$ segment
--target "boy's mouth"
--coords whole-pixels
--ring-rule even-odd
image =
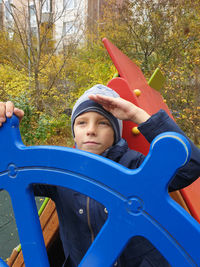
[[[86,144],[91,145],[89,144],[94,145],[100,144],[94,141],[87,141],[83,143]]]

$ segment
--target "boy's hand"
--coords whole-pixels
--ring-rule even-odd
[[[15,107],[13,103],[10,101],[6,101],[8,102],[0,102],[0,128],[5,121],[6,121],[6,117],[11,118],[14,113],[19,119],[21,121],[24,115],[24,111]]]
[[[113,115],[119,119],[124,120],[129,120],[137,124],[139,124],[146,121],[150,116],[147,112],[128,101],[120,97],[115,98],[97,94],[98,95],[90,95],[89,98],[90,99],[102,105],[104,109],[108,111],[113,114]]]

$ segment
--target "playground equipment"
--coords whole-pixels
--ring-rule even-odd
[[[152,143],[149,153],[141,167],[135,170],[130,170],[105,158],[82,151],[68,148],[43,146],[27,147],[22,144],[19,131],[17,117],[10,118],[0,130],[1,148],[0,183],[0,188],[8,191],[11,197],[22,248],[25,264],[29,267],[39,266],[44,267],[49,266],[48,260],[37,213],[32,185],[37,183],[64,186],[88,195],[106,206],[109,212],[108,219],[80,264],[80,266],[111,266],[132,236],[140,235],[149,239],[166,258],[172,266],[197,266],[200,261],[199,246],[197,245],[200,239],[200,228],[198,223],[174,201],[169,196],[167,190],[168,185],[176,170],[188,161],[190,153],[190,146],[187,140],[179,134],[169,132],[158,136]],[[153,173],[153,177],[149,180],[149,173]],[[0,266],[8,266],[1,262]],[[176,152],[172,154],[174,147]],[[163,170],[166,171],[163,177]]]
[[[191,244],[195,244],[198,248],[197,244],[199,237],[199,226],[197,222],[184,212],[167,194],[167,185],[169,181],[169,175],[166,175],[166,179],[159,187],[154,186],[155,181],[148,181],[150,187],[153,188],[153,196],[143,195],[144,191],[145,177],[142,183],[137,184],[132,184],[136,191],[132,191],[129,196],[123,191],[123,195],[119,189],[122,184],[120,186],[111,183],[111,181],[106,181],[106,177],[110,177],[112,174],[125,177],[124,168],[120,166],[116,167],[116,163],[108,164],[107,166],[107,159],[105,163],[103,158],[99,161],[99,156],[90,156],[86,153],[78,153],[74,151],[62,148],[56,149],[55,152],[52,148],[48,151],[45,147],[43,153],[50,153],[54,154],[56,153],[67,154],[65,157],[71,152],[74,156],[75,163],[81,156],[81,164],[85,163],[85,166],[94,166],[95,161],[97,165],[97,172],[102,176],[99,181],[96,172],[84,173],[79,172],[78,167],[73,169],[75,175],[79,181],[83,179],[81,184],[85,187],[85,182],[88,186],[90,180],[93,184],[94,185],[89,186],[90,190],[86,192],[86,188],[84,189],[84,193],[101,202],[105,205],[113,217],[109,217],[109,221],[104,227],[101,232],[105,233],[110,227],[119,234],[119,228],[123,223],[123,219],[116,215],[115,212],[116,207],[108,205],[107,201],[116,205],[122,206],[122,217],[125,218],[128,216],[129,224],[129,228],[126,224],[127,232],[122,229],[122,234],[114,237],[108,232],[108,237],[99,235],[81,264],[81,266],[110,266],[120,252],[128,238],[132,235],[143,235],[149,239],[161,252],[173,266],[198,266],[200,262],[198,255],[197,249],[191,247]],[[120,77],[111,80],[107,85],[119,93],[122,97],[147,110],[151,114],[155,113],[161,108],[165,109],[169,115],[170,113],[160,94],[149,86],[139,68],[110,42],[106,38],[103,41],[119,73]],[[130,147],[146,154],[149,152],[149,144],[140,133],[134,135],[132,129],[138,126],[128,122],[124,122],[124,129],[123,136],[128,142]],[[169,148],[169,143],[174,155],[175,146],[180,147],[183,145],[181,157],[185,154],[185,159],[188,157],[186,151],[188,151],[187,144],[186,146],[181,142],[186,140],[178,135],[174,142],[174,137],[170,136],[165,138],[163,137],[155,142],[155,147],[152,143],[153,150],[149,153],[155,159],[154,155],[158,155],[154,151],[158,145],[164,142],[163,148]],[[55,165],[54,161],[52,166],[51,166],[49,162],[46,164],[47,170],[38,168],[38,171],[42,171],[42,182],[56,184],[53,178],[48,178],[46,174],[52,171],[51,175],[57,173],[51,167]],[[163,213],[159,214],[158,210],[151,207],[147,203],[163,204],[162,209],[160,205],[159,207],[162,211],[166,208],[165,212],[169,212],[173,215],[169,220],[177,222],[177,225],[173,225],[167,226],[168,220]],[[19,167],[23,165],[9,164],[11,174],[15,174],[15,171],[21,175],[26,172],[27,173],[34,172],[33,168],[28,169]],[[105,244],[109,244],[110,240],[112,240],[112,245],[109,245],[107,249],[102,251],[95,248],[102,242],[104,238],[104,242],[101,248],[105,248]],[[139,170],[141,171],[141,174],[146,172],[146,180],[148,172],[145,171],[145,165],[137,171],[131,171],[138,177],[140,177]],[[105,183],[105,188],[99,188],[99,183],[103,178]],[[72,184],[64,184],[67,186],[81,192],[81,188],[74,188]],[[119,219],[118,223],[111,227],[109,222]],[[117,246],[111,254],[109,248],[115,244]],[[30,256],[30,254],[25,258],[26,266],[32,266],[27,261]],[[161,179],[157,175],[158,165],[154,163],[157,179]],[[24,251],[22,242],[23,255],[29,250],[27,244],[25,247],[25,251]],[[87,181],[84,180],[84,175],[88,174],[91,179]],[[42,147],[34,148],[31,153],[37,154],[36,149],[42,149]],[[46,252],[44,249],[44,244],[42,244],[42,255],[43,252],[46,258]],[[66,163],[63,169],[67,174],[62,174],[68,176]],[[135,93],[135,89],[139,89],[140,93],[137,97]],[[99,199],[100,195],[107,199],[104,202]],[[94,193],[91,188],[97,186],[98,190]],[[160,190],[162,194],[155,195],[156,190]],[[116,197],[114,202],[109,197],[111,195]],[[48,263],[44,259],[44,265],[38,265],[41,266],[48,266]],[[196,219],[198,219],[198,211],[195,205],[194,209],[197,213]],[[138,229],[138,226],[144,224],[144,229]],[[148,167],[148,162],[151,162],[151,157],[145,162]],[[139,184],[142,188],[142,195],[140,195]],[[106,175],[99,171],[104,168]],[[184,228],[179,229],[178,221]],[[122,194],[121,203],[118,198],[120,194]],[[40,228],[38,225],[38,220],[36,215],[34,215],[37,222],[37,227]],[[44,162],[42,158],[42,160],[37,167],[41,167],[42,162]],[[24,148],[24,152],[28,153],[28,148]],[[38,236],[41,241],[41,230]],[[128,215],[125,215],[124,207],[126,207],[126,211]],[[186,236],[184,229],[188,229]],[[165,255],[166,246],[169,247]],[[159,240],[163,240],[163,243],[161,245]],[[61,165],[58,166],[56,170],[58,171]],[[119,188],[116,190],[115,186],[119,186]],[[31,245],[30,240],[26,242]],[[172,167],[177,168],[178,164]],[[106,254],[106,250],[109,252],[109,255]],[[180,163],[179,161],[180,167],[184,160]],[[125,178],[132,182],[130,178]],[[170,232],[172,236],[168,237]],[[130,174],[130,170],[126,171]],[[134,224],[134,228],[130,227]],[[136,234],[136,230],[140,230]],[[169,233],[165,231],[169,229]],[[73,156],[70,153],[70,158]],[[176,169],[173,169],[171,174]],[[190,239],[194,236],[195,239]],[[123,183],[123,190],[125,189]],[[180,199],[180,192],[179,194],[179,201]],[[193,205],[195,202],[191,201]],[[145,208],[147,204],[148,209]],[[177,250],[175,253],[175,246]],[[110,226],[107,228],[107,224]],[[20,239],[21,235],[19,231]],[[112,173],[108,175],[107,173]],[[32,173],[31,176],[33,178]]]
[[[131,102],[145,110],[150,114],[154,114],[161,109],[165,110],[171,118],[173,118],[171,113],[169,109],[159,91],[163,85],[164,80],[165,80],[158,68],[156,70],[147,84],[147,82],[142,72],[139,67],[135,64],[115,46],[107,39],[105,38],[103,42],[120,76],[109,81],[108,86],[118,92],[121,97]],[[172,193],[171,196],[181,205],[200,223],[200,203],[199,199],[200,185],[200,178],[194,182],[194,183],[187,187],[178,191]],[[137,134],[133,134],[133,129],[137,127],[137,125],[126,120],[123,124],[123,137],[127,140],[129,147],[136,150],[141,152],[146,155],[148,153],[150,144],[147,141],[140,133],[136,131]],[[136,89],[140,90],[140,95],[135,94]],[[150,87],[150,85],[155,87],[156,90]]]

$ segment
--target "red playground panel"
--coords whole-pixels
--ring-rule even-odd
[[[103,39],[103,42],[114,64],[118,71],[120,78],[115,78],[111,80],[107,85],[118,92],[120,96],[127,100],[128,100],[147,111],[151,115],[155,113],[161,109],[164,109],[172,118],[172,116],[160,93],[149,86],[142,72],[136,64],[134,63],[115,46],[111,42],[106,39]],[[131,122],[124,122],[124,126],[123,137],[128,141],[129,147],[145,154],[146,155],[149,150],[149,144],[141,134],[135,135],[132,132],[132,127],[138,126]],[[137,93],[136,89],[139,89],[139,96]]]
[[[163,98],[160,93],[149,86],[142,72],[138,66],[133,62],[114,45],[107,39],[104,37],[103,42],[118,72],[120,77],[115,78],[108,82],[108,86],[113,89],[123,98],[130,101],[136,105],[144,109],[151,115],[155,113],[161,109],[165,110],[171,118],[173,118],[171,113],[168,107],[163,100]],[[148,153],[150,145],[142,135],[142,134],[135,131],[136,124],[129,122],[125,121],[123,124],[123,138],[127,140],[129,147],[138,151],[146,155]],[[200,222],[200,179],[191,185],[184,189],[180,190],[182,196],[190,212],[195,219]]]
[[[180,189],[181,194],[186,202],[192,216],[200,223],[200,179],[194,182],[194,183],[187,187],[181,190]]]

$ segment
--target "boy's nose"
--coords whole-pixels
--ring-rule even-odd
[[[96,128],[94,124],[89,124],[91,125],[88,125],[87,131],[87,135],[96,135]]]

